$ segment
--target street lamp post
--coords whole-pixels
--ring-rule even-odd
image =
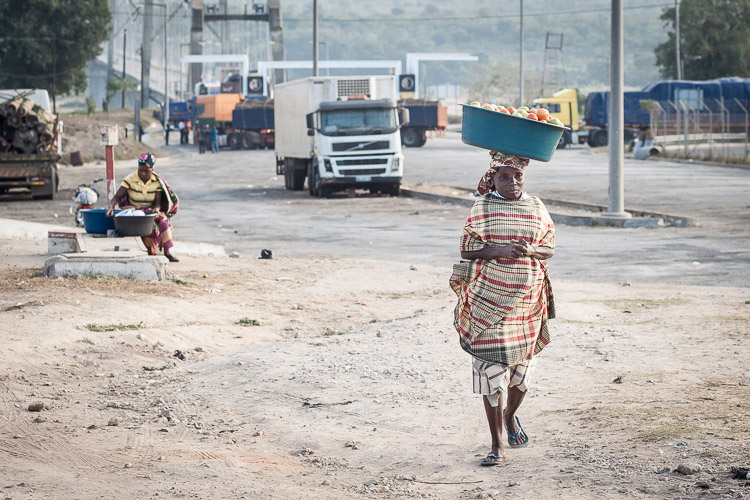
[[[123,61],[122,80],[121,85],[122,83],[122,97],[121,108],[124,109],[126,104],[126,91],[125,87],[126,77],[126,55],[127,33],[127,29],[123,29]]]
[[[524,105],[524,72],[523,61],[524,41],[523,18],[523,0],[520,0],[520,39],[519,62],[519,107]]]
[[[164,8],[164,23],[163,27],[164,31],[164,103],[165,108],[164,113],[164,125],[168,127],[169,117],[169,107],[168,84],[168,14],[167,3],[153,3],[154,6]]]
[[[680,35],[679,4],[679,0],[675,0],[675,40],[676,62],[676,70],[677,80],[681,80],[682,78],[681,58],[680,49]]]

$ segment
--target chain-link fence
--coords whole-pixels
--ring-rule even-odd
[[[667,155],[688,158],[733,161],[750,161],[750,103],[741,101],[735,97],[731,99],[687,99],[676,101],[641,101],[643,107],[649,111],[651,126],[654,136],[654,144],[664,151]]]

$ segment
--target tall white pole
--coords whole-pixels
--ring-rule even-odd
[[[313,0],[313,76],[319,76],[319,58],[318,35],[318,19],[317,0]]]
[[[630,216],[624,210],[624,175],[623,171],[624,157],[624,112],[623,85],[623,15],[622,0],[612,0],[611,15],[611,61],[610,94],[609,135],[609,192],[608,211],[602,215],[611,217],[626,218]]]
[[[524,41],[523,16],[523,0],[520,0],[520,39],[519,62],[519,107],[524,105],[524,70],[523,63]]]
[[[167,29],[168,23],[168,12],[167,3],[163,4],[164,10],[164,60],[165,82],[165,124],[167,124],[169,120],[169,107],[168,84],[168,33]]]
[[[678,80],[682,79],[681,57],[680,50],[680,33],[679,10],[679,0],[675,0],[675,41],[676,63],[676,76]]]

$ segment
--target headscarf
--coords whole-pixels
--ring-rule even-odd
[[[139,165],[146,165],[150,168],[154,168],[153,167],[155,163],[155,157],[150,153],[144,153],[140,155],[138,162]]]
[[[495,191],[493,177],[501,167],[506,166],[523,171],[529,163],[529,159],[496,151],[489,151],[492,159],[488,170],[480,180],[476,190],[481,196]]]

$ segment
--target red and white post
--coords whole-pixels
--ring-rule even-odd
[[[114,152],[114,146],[118,144],[119,134],[117,125],[107,125],[99,127],[101,136],[100,143],[105,146],[106,177],[107,181],[107,200],[108,204],[114,197],[115,193]]]

